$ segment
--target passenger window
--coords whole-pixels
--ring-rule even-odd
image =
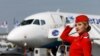
[[[36,19],[33,23],[33,24],[40,25],[40,23],[38,19]]]
[[[70,22],[66,16],[66,23],[70,23]]]
[[[43,20],[41,20],[41,25],[44,25],[45,23],[45,21]]]

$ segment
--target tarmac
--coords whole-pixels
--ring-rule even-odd
[[[1,56],[22,56],[20,55],[0,55]]]
[[[94,44],[92,46],[92,56],[100,56],[100,45]],[[7,55],[6,54],[4,55],[0,55],[1,56],[25,56],[23,55],[9,55],[11,54]],[[67,56],[68,56],[68,55],[67,54]]]

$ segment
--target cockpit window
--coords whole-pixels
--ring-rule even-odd
[[[41,25],[44,25],[45,23],[45,21],[43,20],[41,20]]]
[[[20,25],[27,25],[32,23],[33,19],[29,19],[31,20],[26,20],[22,21]]]
[[[33,21],[33,24],[40,25],[40,23],[38,19],[35,19],[34,23]]]

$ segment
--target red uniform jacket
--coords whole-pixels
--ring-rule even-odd
[[[70,36],[68,35],[72,28],[71,28],[68,26],[67,26],[61,35],[62,36],[60,36],[63,41],[66,41],[70,43],[71,45],[69,51],[69,56],[91,56],[91,51],[92,47],[91,44],[91,40],[89,38],[89,34],[86,32],[82,34],[77,37],[73,36]]]

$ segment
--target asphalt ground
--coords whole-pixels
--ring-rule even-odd
[[[100,45],[94,44],[92,46],[92,56],[100,56]],[[4,55],[0,55],[1,56],[23,56],[25,55],[20,55],[8,54],[10,55],[5,54]]]
[[[3,55],[0,55],[1,56],[25,56],[23,55],[10,55],[12,54],[6,55],[7,54]]]

